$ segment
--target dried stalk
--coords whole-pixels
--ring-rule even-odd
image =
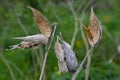
[[[108,61],[108,63],[112,63],[114,58],[120,53],[114,53],[110,58]]]
[[[82,23],[83,17],[84,19],[84,14],[83,14],[81,19],[81,23],[80,27],[82,38],[85,44],[86,52],[89,50],[89,46],[87,40],[87,39],[83,30]],[[87,58],[87,63],[85,71],[85,80],[88,80],[89,76],[90,67],[91,59],[91,54],[89,54]]]
[[[25,75],[15,64],[10,61],[7,60],[7,62],[13,66],[13,67],[20,73],[21,77],[22,75],[25,80],[29,80]]]
[[[73,75],[71,80],[75,80],[78,74],[82,69],[83,68],[83,64],[84,64],[89,54],[93,54],[92,53],[94,49],[94,47],[91,47],[90,50],[89,50],[84,58],[76,71]]]
[[[87,63],[85,73],[85,80],[88,80],[90,67],[91,59],[91,54],[89,54],[87,59]],[[74,46],[75,39],[78,31],[78,23],[79,22],[75,21],[75,28],[72,39],[71,43],[72,49]],[[82,25],[80,26],[81,34],[82,38],[85,44],[86,52],[88,51],[89,47],[87,40],[87,38],[86,38],[83,30]],[[77,17],[76,14],[76,13],[72,5],[70,0],[68,0],[68,2],[70,9],[72,13],[75,18]],[[82,22],[82,21],[85,16],[85,12],[89,5],[90,5],[88,2],[87,7],[86,5],[82,12],[81,22]],[[82,24],[83,23],[81,23],[81,24]]]
[[[13,80],[17,80],[12,69],[5,58],[4,57],[2,53],[0,53],[0,56],[3,61],[8,69]]]
[[[22,23],[18,15],[18,13],[15,7],[14,10],[13,10],[16,17],[18,23],[23,30],[26,35],[28,35],[28,32],[25,27]]]
[[[71,46],[73,49],[75,41],[77,33],[78,33],[78,23],[79,22],[75,21],[75,27],[74,31],[71,42]],[[68,4],[71,11],[75,19],[76,18],[77,18],[76,12],[75,11],[70,0],[68,0]]]
[[[91,62],[91,58],[92,54],[89,54],[87,58],[87,62],[85,72],[85,80],[88,80],[89,78],[90,66]]]
[[[42,79],[44,72],[45,67],[48,54],[50,48],[53,40],[56,29],[57,23],[54,24],[54,29],[50,38],[50,40],[46,50],[44,59],[41,72],[39,79],[39,80],[43,80]]]
[[[90,65],[91,64],[91,56],[92,56],[92,54],[89,54],[87,58],[87,64],[86,64],[86,69],[85,69],[85,80],[88,80],[89,79]],[[89,45],[88,45],[87,38],[85,36],[84,32],[83,32],[83,28],[82,25],[81,26],[80,28],[81,28],[81,34],[82,34],[82,37],[85,44],[85,47],[86,47],[86,51],[88,51],[89,48]],[[83,9],[83,11],[82,11],[82,18],[81,18],[81,22],[82,22],[83,19],[85,17],[85,12],[90,5],[92,6],[93,3],[95,1],[93,0],[92,1],[90,0],[90,2],[85,6],[85,8]],[[82,23],[81,23],[82,24]]]
[[[36,60],[35,53],[36,54],[34,50],[32,50],[30,51],[35,54],[30,54],[32,55],[32,62],[34,70],[33,76],[34,80],[37,80],[37,67]]]

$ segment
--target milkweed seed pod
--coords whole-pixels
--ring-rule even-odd
[[[46,17],[41,14],[43,13],[41,13],[37,10],[31,7],[29,7],[32,11],[34,15],[35,22],[36,22],[42,34],[33,35],[33,36],[19,37],[13,39],[18,39],[23,40],[20,44],[14,45],[13,44],[12,49],[19,48],[26,48],[37,47],[37,46],[42,44],[47,45],[49,41],[49,37],[51,36],[52,31],[51,26],[49,22]]]
[[[69,72],[72,73],[76,72],[76,70],[78,66],[78,62],[75,54],[70,45],[62,39],[62,34],[60,32],[60,36],[59,41],[60,39],[62,46],[63,51],[64,50],[65,59],[67,66]]]
[[[37,24],[42,34],[46,35],[47,37],[51,37],[50,36],[52,32],[51,26],[49,22],[45,16],[43,16],[43,14],[39,11],[31,7],[28,7],[32,10],[34,17],[35,21]]]
[[[11,47],[11,51],[13,49],[19,48],[23,49],[28,48],[32,48],[36,47],[36,49],[38,45],[39,45],[41,44],[31,42],[27,42],[23,41],[20,43],[9,47]]]
[[[66,63],[63,49],[62,50],[62,45],[59,43],[58,38],[55,44],[55,48],[54,46],[55,50],[56,56],[58,60],[58,65],[60,73],[61,72],[67,72],[68,70]]]
[[[98,19],[94,13],[93,8],[92,6],[91,8],[91,12],[89,24],[88,28],[84,26],[86,25],[83,24],[83,28],[84,28],[87,34],[89,44],[93,47],[96,47],[98,44],[102,36],[102,29],[100,21]]]
[[[38,34],[36,35],[28,36],[24,37],[17,37],[13,39],[15,39],[24,40],[19,44],[11,46],[12,48],[10,49],[21,48],[31,48],[36,47],[42,44],[47,45],[48,43],[48,37],[44,35],[40,34]]]
[[[75,54],[71,48],[70,45],[68,47],[68,43],[67,43],[64,41],[62,41],[62,47],[64,51],[65,58],[68,70],[70,70],[68,71],[72,73],[76,72],[76,70],[78,66],[77,58],[76,58]]]

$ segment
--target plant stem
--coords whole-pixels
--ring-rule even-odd
[[[78,31],[78,21],[75,20],[75,24],[74,31],[71,42],[71,46],[73,49],[75,42]],[[76,12],[73,6],[71,1],[69,0],[68,1],[68,5],[70,9],[70,10],[72,13],[75,19],[76,18],[77,18]]]
[[[89,79],[89,75],[91,62],[91,58],[92,54],[89,54],[87,58],[87,62],[85,72],[85,80],[88,80]]]
[[[94,49],[94,47],[91,47],[89,51],[87,53],[83,60],[76,71],[73,75],[71,80],[75,80],[78,74],[82,69],[83,68],[83,64],[84,64],[88,56],[88,55],[92,53]]]
[[[56,29],[57,23],[54,24],[54,29],[50,38],[50,40],[48,46],[46,50],[44,59],[41,72],[39,79],[39,80],[43,80],[42,79],[44,72],[45,67],[48,54],[50,48],[52,43],[53,39]]]
[[[6,59],[4,57],[2,53],[0,51],[0,56],[3,61],[8,69],[11,76],[13,80],[16,80],[16,78],[13,71],[11,67],[8,63]]]

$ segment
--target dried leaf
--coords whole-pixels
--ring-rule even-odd
[[[97,18],[95,14],[94,15],[93,7],[91,7],[91,14],[88,28],[85,28],[85,26],[83,26],[86,31],[88,38],[88,40],[90,44],[92,47],[96,47],[100,40],[102,35],[102,30],[100,22]]]
[[[38,35],[27,36],[25,37],[17,37],[13,39],[16,39],[23,40],[20,44],[14,45],[13,45],[11,49],[20,48],[30,48],[37,47],[37,46],[42,44],[47,45],[48,43],[48,37],[44,35],[40,34],[36,34]]]
[[[29,7],[32,11],[34,15],[34,18],[42,34],[47,35],[45,36],[50,37],[52,30],[51,31],[51,26],[49,22],[46,17],[41,14],[43,13],[41,13],[37,10],[31,7]]]
[[[67,72],[68,70],[66,63],[67,62],[63,59],[65,59],[64,52],[62,48],[62,45],[58,42],[58,38],[55,44],[55,50],[56,56],[58,60],[59,71],[62,72]]]

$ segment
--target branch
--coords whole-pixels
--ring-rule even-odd
[[[13,80],[16,80],[16,78],[14,74],[12,69],[5,58],[4,57],[2,53],[0,53],[0,56],[3,61],[7,67]]]
[[[53,40],[56,29],[57,23],[54,24],[54,29],[50,38],[50,40],[48,46],[46,50],[44,59],[41,72],[39,79],[39,80],[43,80],[42,79],[44,72],[45,67],[48,54],[50,48]]]
[[[13,66],[20,74],[20,75],[24,77],[25,80],[29,80],[25,75],[15,64],[10,61],[7,60],[7,62]]]
[[[89,54],[93,54],[92,53],[94,49],[94,47],[91,47],[89,51],[87,53],[83,60],[76,71],[73,75],[71,80],[75,80],[78,74],[82,69],[83,68],[83,64],[84,64]]]
[[[32,59],[33,69],[34,70],[33,75],[34,80],[37,80],[37,67],[35,54],[36,54],[35,50],[30,50],[33,52],[31,53],[35,53],[30,55],[32,55]]]
[[[88,80],[89,78],[90,68],[91,62],[91,58],[92,54],[89,54],[87,58],[87,62],[85,70],[85,80]],[[88,6],[90,5],[92,8],[94,0],[89,0],[88,4],[89,5],[84,8],[87,9]],[[86,43],[87,50],[88,52],[88,43]],[[84,11],[83,14],[84,16]],[[86,40],[87,40],[87,39],[86,38]]]
[[[74,31],[71,42],[71,46],[73,49],[75,41],[77,33],[78,33],[78,23],[75,19],[75,28]],[[68,0],[68,4],[71,11],[74,17],[75,18],[77,18],[76,12],[75,11],[70,0]]]
[[[28,35],[28,32],[20,19],[17,11],[15,7],[11,6],[14,8],[13,10],[16,17],[18,23],[23,30],[26,35]]]
[[[85,80],[88,80],[89,79],[89,75],[91,62],[91,58],[92,54],[89,54],[87,58],[87,62],[85,72]]]
[[[114,53],[110,58],[108,61],[108,63],[112,63],[115,58],[119,53]]]

